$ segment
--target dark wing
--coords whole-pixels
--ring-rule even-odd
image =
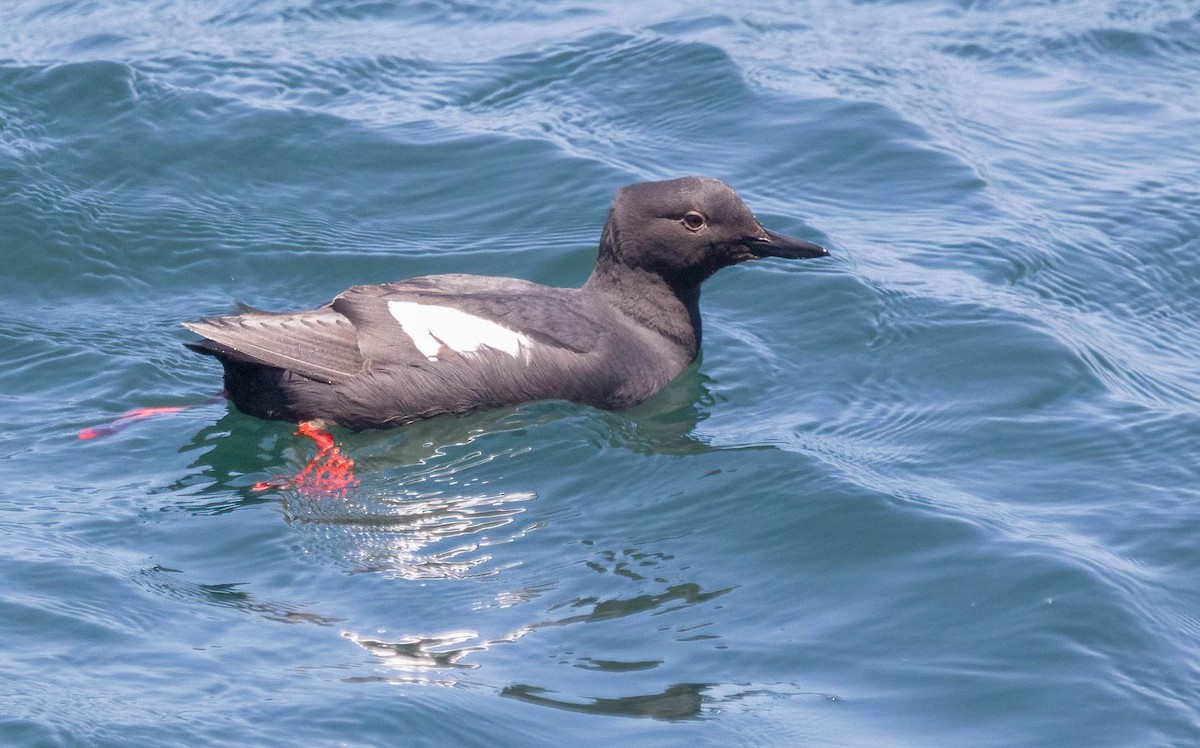
[[[294,313],[272,313],[251,311],[235,316],[204,318],[198,321],[182,323],[184,327],[202,336],[206,340],[189,346],[196,350],[247,362],[264,364],[292,371],[309,378],[328,383],[338,383],[353,377],[362,371],[365,362],[357,345],[357,334],[350,320],[326,306],[311,310]]]
[[[605,332],[605,327],[588,315],[575,289],[555,288],[517,279],[464,275],[440,275],[414,278],[390,284],[352,287],[335,298],[331,305],[334,310],[348,318],[359,332],[358,343],[364,358],[373,363],[411,363],[415,350],[386,305],[391,301],[406,301],[453,308],[472,316],[489,320],[542,344],[582,354],[595,350]],[[408,345],[395,345],[398,338]]]
[[[237,316],[215,317],[182,324],[206,339],[189,347],[233,359],[278,367],[325,383],[341,383],[375,366],[424,366],[430,364],[388,309],[388,301],[406,301],[449,307],[496,323],[546,345],[583,355],[597,348],[606,329],[588,314],[576,290],[550,287],[515,279],[465,275],[441,275],[415,278],[390,284],[351,287],[322,308],[293,313],[271,313],[249,310]]]

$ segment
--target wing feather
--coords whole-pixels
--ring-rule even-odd
[[[350,320],[326,307],[314,310],[289,314],[277,314],[254,312],[234,316],[205,318],[195,322],[184,322],[183,326],[207,339],[200,346],[212,352],[293,371],[303,376],[328,383],[342,382],[362,372],[364,361],[357,344],[357,334]]]
[[[582,354],[595,350],[606,331],[588,312],[575,289],[551,287],[517,279],[464,275],[441,275],[420,277],[383,285],[350,287],[332,302],[332,308],[349,318],[360,330],[360,342],[384,340],[395,335],[361,335],[364,330],[377,325],[396,326],[387,311],[387,301],[407,301],[452,307],[467,314],[489,320],[544,344]],[[387,358],[387,352],[363,349],[363,354],[370,359]]]
[[[242,306],[239,315],[205,318],[182,325],[206,339],[189,347],[223,357],[281,368],[317,381],[336,384],[352,379],[368,369],[429,365],[432,361],[420,351],[387,306],[391,300],[450,307],[473,316],[488,320],[545,345],[583,355],[596,349],[608,332],[599,320],[605,317],[589,306],[576,289],[550,287],[516,279],[456,274],[420,277],[383,285],[351,287],[325,306],[294,313],[269,313]]]

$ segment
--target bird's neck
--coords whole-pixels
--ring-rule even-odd
[[[658,274],[643,268],[630,267],[620,260],[620,248],[610,222],[602,235],[600,251],[596,266],[583,288],[587,292],[601,294],[609,304],[633,319],[640,325],[656,332],[681,347],[690,361],[699,353],[702,329],[699,310],[700,282],[669,282]]]

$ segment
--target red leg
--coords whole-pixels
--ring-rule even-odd
[[[313,440],[318,447],[318,452],[306,466],[292,478],[255,483],[251,490],[262,491],[272,488],[290,487],[307,494],[344,495],[348,489],[359,483],[353,472],[354,461],[343,455],[330,433],[322,428],[319,421],[309,421],[300,424],[295,433]]]
[[[109,423],[98,427],[90,427],[82,429],[78,432],[78,439],[87,440],[102,436],[112,435],[132,423],[159,415],[176,413],[190,408],[214,403],[225,397],[225,393],[223,392],[218,395],[210,398],[196,405],[180,406],[146,407],[136,408],[125,412]]]

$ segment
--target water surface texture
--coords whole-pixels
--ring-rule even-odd
[[[507,745],[1136,746],[1200,744],[1200,9],[1172,0],[928,0],[646,4],[334,0],[16,0],[0,8],[0,745]],[[362,483],[342,499],[250,486],[298,470],[314,452],[287,424],[256,421],[216,402],[84,442],[76,434],[136,407],[199,404],[220,389],[217,363],[186,350],[181,320],[230,311],[237,300],[270,310],[316,306],[348,286],[445,271],[510,275],[559,286],[586,279],[609,201],[619,185],[687,174],[715,175],[733,185],[768,227],[829,246],[831,259],[763,262],[725,271],[706,285],[704,358],[652,400],[627,413],[545,402],[338,438],[358,462]]]

